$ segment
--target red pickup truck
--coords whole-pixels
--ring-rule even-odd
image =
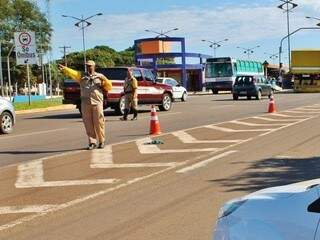
[[[168,111],[172,108],[173,91],[171,86],[165,84],[161,84],[156,82],[156,78],[152,71],[148,69],[133,67],[113,67],[111,68],[101,68],[96,70],[96,71],[105,75],[108,79],[112,81],[113,87],[111,91],[105,96],[104,101],[104,107],[105,109],[109,107],[115,110],[119,114],[123,114],[124,108],[124,95],[123,88],[124,80],[127,75],[127,71],[130,69],[138,82],[138,93],[139,105],[152,104],[157,105],[161,111]],[[78,83],[72,80],[64,80],[64,97],[63,104],[72,104],[76,105],[80,112],[81,107],[80,92],[80,88]]]

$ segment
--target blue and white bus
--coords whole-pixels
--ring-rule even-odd
[[[254,61],[243,60],[239,60],[228,57],[221,58],[211,58],[207,59],[206,63],[205,76],[205,85],[206,89],[210,89],[215,95],[220,91],[231,91],[236,78],[239,75],[264,75],[264,68],[262,63]]]

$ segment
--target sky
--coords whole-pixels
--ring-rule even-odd
[[[276,63],[279,60],[271,60],[268,54],[278,53],[280,39],[284,37],[287,31],[286,14],[276,6],[282,3],[278,0],[152,0],[119,0],[115,1],[107,0],[50,0],[50,17],[54,31],[52,42],[53,46],[53,58],[57,59],[63,56],[59,47],[70,46],[69,51],[73,52],[82,50],[82,35],[80,30],[74,26],[75,20],[61,17],[65,14],[81,18],[81,16],[87,17],[100,12],[104,15],[95,17],[90,20],[92,24],[85,32],[87,49],[99,45],[107,45],[119,51],[132,46],[135,39],[154,37],[155,35],[144,30],[164,31],[176,28],[180,29],[169,34],[173,37],[186,37],[187,52],[192,52],[213,55],[213,51],[207,43],[200,41],[204,39],[214,41],[228,39],[217,51],[217,56],[223,57],[247,58],[242,49],[236,47],[249,48],[259,45],[260,47],[255,49],[251,59]],[[317,21],[304,18],[307,16],[320,17],[320,0],[294,0],[299,6],[290,13],[291,31],[303,27],[316,27]],[[304,30],[292,37],[292,49],[305,48],[320,48],[320,30]],[[38,6],[45,12],[45,0],[37,0]],[[287,54],[283,54],[284,62],[288,61]],[[288,45],[284,44],[284,50]]]

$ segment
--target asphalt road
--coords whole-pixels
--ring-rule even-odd
[[[162,130],[166,133],[158,138],[165,142],[160,146],[148,145],[149,112],[141,113],[139,121],[125,123],[118,121],[118,117],[106,113],[107,131],[109,142],[114,143],[102,151],[87,152],[82,150],[86,143],[83,127],[77,113],[73,111],[36,114],[19,116],[15,133],[9,136],[0,136],[0,157],[1,161],[0,176],[0,239],[126,239],[130,240],[159,239],[171,240],[184,239],[210,239],[220,206],[227,200],[267,187],[281,185],[319,177],[320,129],[320,94],[280,94],[275,96],[279,114],[274,115],[266,114],[268,101],[230,101],[230,95],[206,96],[194,96],[186,103],[175,103],[173,111],[159,114]]]

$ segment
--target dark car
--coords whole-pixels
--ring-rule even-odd
[[[264,76],[247,75],[243,75],[241,76],[237,76],[233,87],[233,99],[237,101],[239,97],[246,97],[250,100],[253,96],[254,97],[258,100],[259,100],[264,96],[268,96],[269,98],[273,95],[273,91],[272,87]]]

